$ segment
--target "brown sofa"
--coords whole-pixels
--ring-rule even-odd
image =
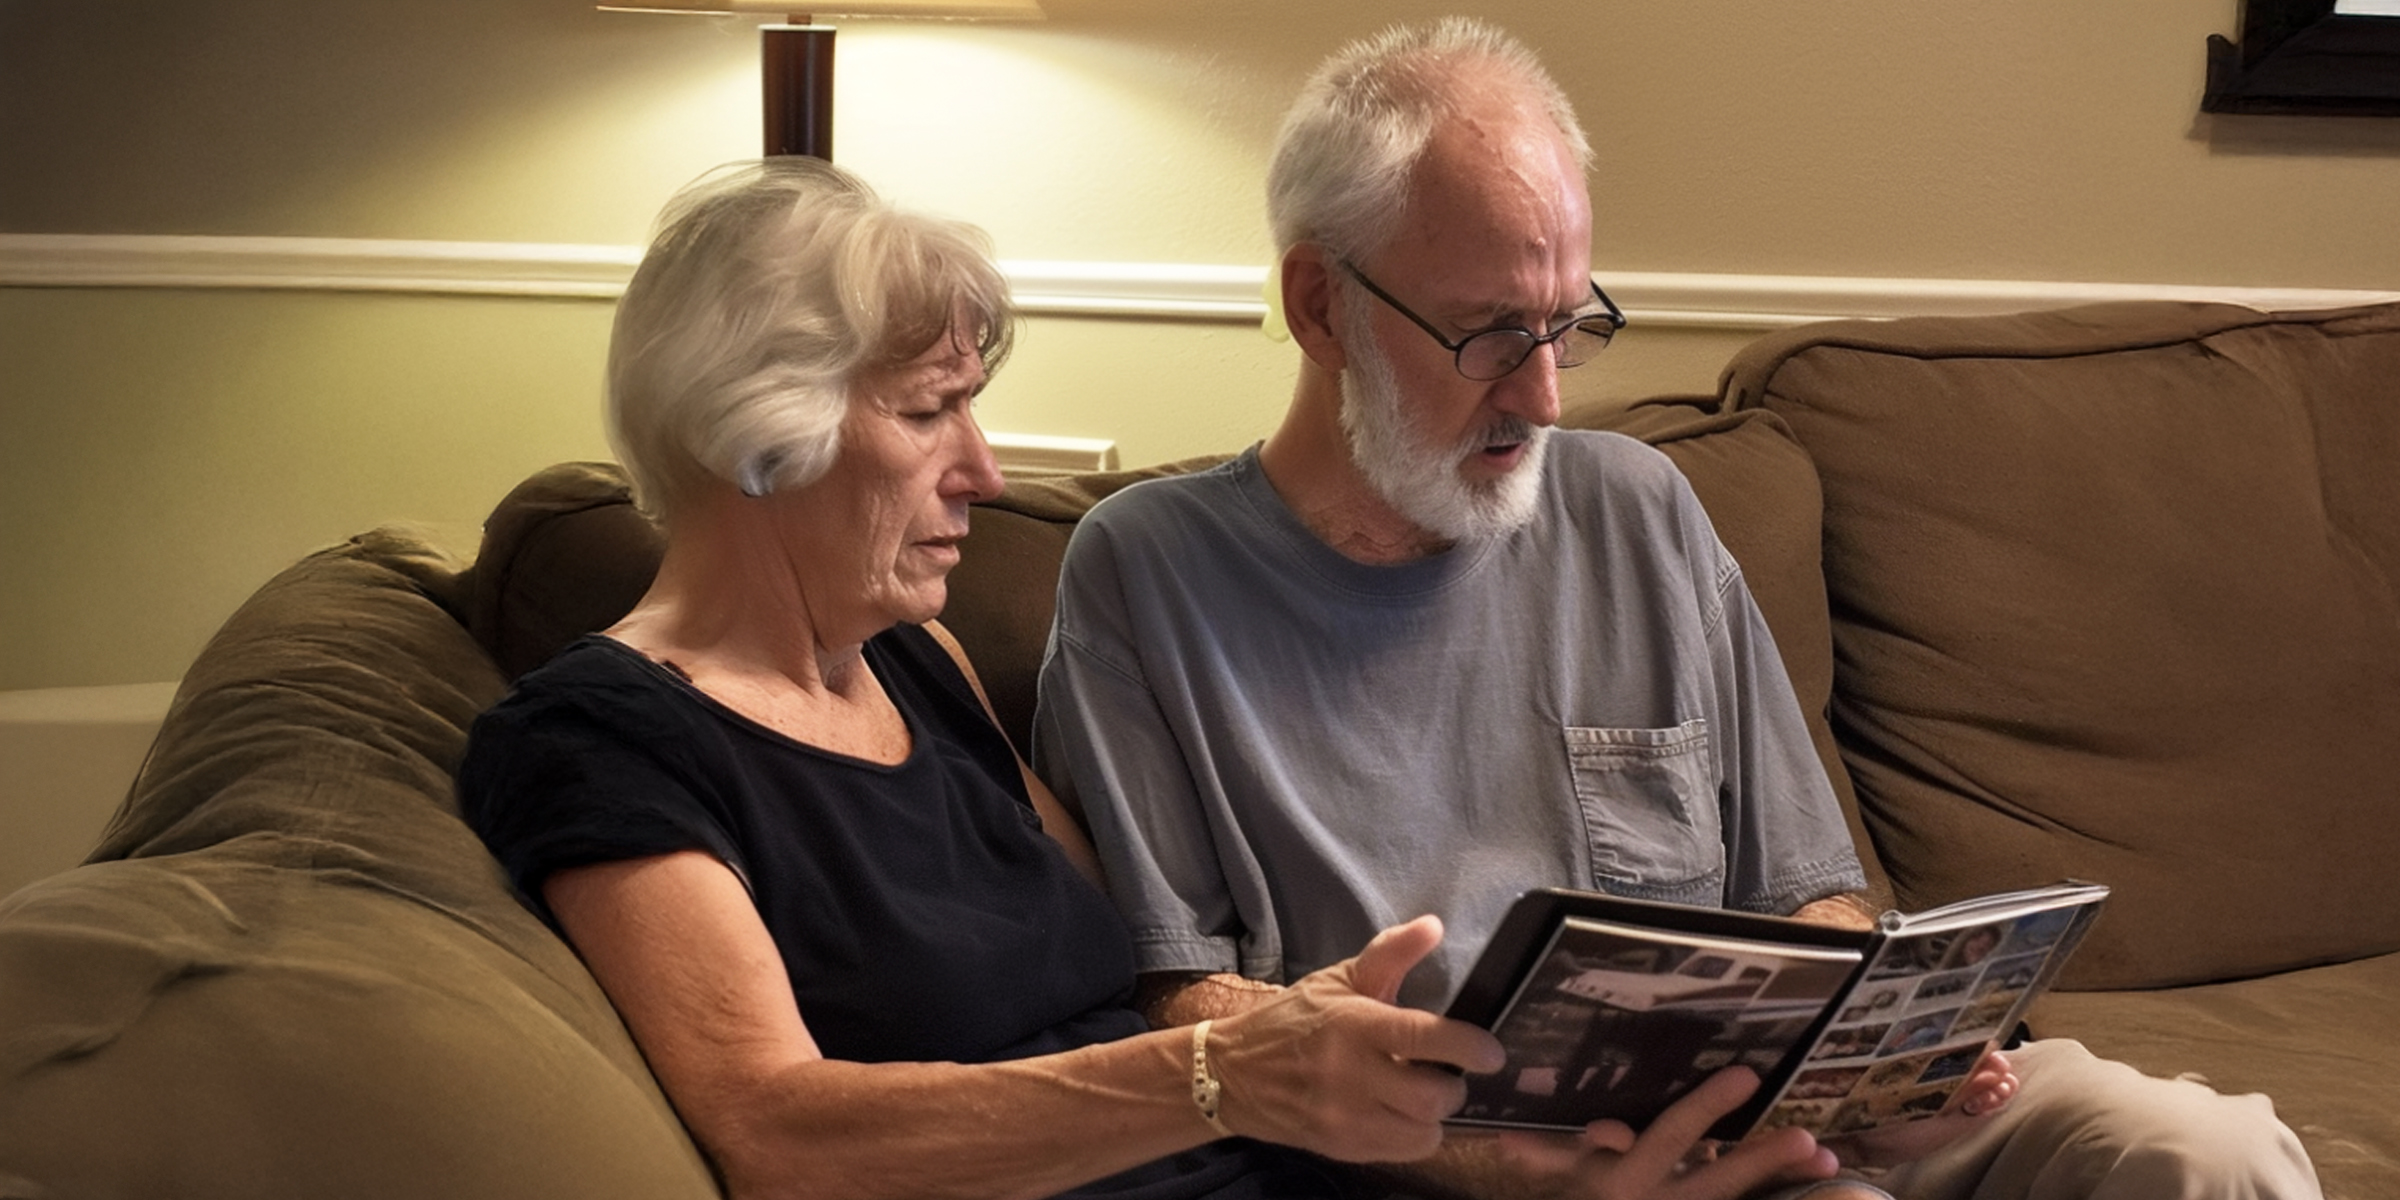
[[[2016,317],[1818,324],[1761,340],[1729,366],[1722,395],[1570,415],[1658,443],[1688,474],[1764,606],[1877,884],[1908,908],[1988,889],[2078,875],[2115,884],[2116,901],[2035,1027],[2152,1070],[2270,1094],[2343,1200],[2400,1195],[2400,890],[2388,885],[2400,823],[2400,307],[2272,316],[2232,307],[2140,303]],[[0,1196],[709,1196],[711,1179],[612,1011],[569,950],[525,913],[454,812],[449,781],[471,716],[574,633],[606,624],[638,595],[658,552],[611,467],[570,464],[530,479],[495,512],[476,564],[463,572],[408,536],[381,530],[303,561],[262,588],[193,665],[132,795],[87,864],[0,900]],[[1018,484],[978,514],[946,619],[970,649],[1013,736],[1025,735],[1058,558],[1074,519],[1097,498],[1150,471]]]

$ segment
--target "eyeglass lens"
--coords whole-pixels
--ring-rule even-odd
[[[1456,359],[1459,371],[1470,379],[1481,381],[1497,380],[1517,369],[1542,341],[1552,341],[1558,369],[1579,366],[1609,346],[1616,328],[1606,316],[1592,316],[1575,322],[1544,338],[1522,329],[1491,329],[1469,337],[1457,348]]]

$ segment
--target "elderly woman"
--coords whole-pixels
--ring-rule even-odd
[[[464,810],[529,899],[578,948],[731,1193],[841,1197],[975,1195],[1275,1196],[1328,1194],[1319,1159],[1225,1135],[1228,1131],[1361,1161],[1427,1154],[1462,1091],[1447,1067],[1496,1067],[1500,1052],[1482,1031],[1384,1003],[1440,932],[1430,920],[1392,929],[1351,962],[1304,981],[1287,1003],[1195,1028],[1151,1033],[1130,1006],[1130,941],[1098,885],[1089,845],[996,729],[959,648],[935,624],[973,502],[1001,486],[970,406],[1010,344],[1005,286],[972,229],[895,212],[847,174],[814,160],[774,161],[704,181],[678,198],[620,305],[609,364],[611,432],[643,502],[669,535],[655,584],[623,622],[564,651],[478,722],[460,781]]]

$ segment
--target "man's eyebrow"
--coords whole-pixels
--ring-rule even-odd
[[[1432,312],[1433,319],[1446,321],[1458,328],[1472,332],[1498,328],[1522,326],[1526,310],[1522,305],[1510,300],[1494,300],[1478,304],[1475,300],[1463,300],[1458,305],[1445,309],[1436,307]]]
[[[1491,330],[1509,328],[1543,332],[1573,317],[1591,315],[1590,311],[1598,308],[1599,303],[1588,285],[1577,301],[1544,314],[1543,329],[1537,330],[1526,309],[1506,301],[1496,301],[1477,309],[1463,308],[1457,311],[1467,320],[1439,316],[1435,319],[1448,319],[1457,328],[1469,335]]]

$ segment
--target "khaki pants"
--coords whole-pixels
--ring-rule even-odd
[[[1921,1161],[1893,1169],[1873,1181],[1901,1200],[2321,1200],[2314,1170],[2293,1133],[2277,1119],[2265,1095],[2226,1096],[2194,1081],[2148,1077],[2123,1064],[2099,1059],[2071,1039],[2036,1040],[2008,1053],[2023,1084],[2010,1106],[1975,1133]]]

